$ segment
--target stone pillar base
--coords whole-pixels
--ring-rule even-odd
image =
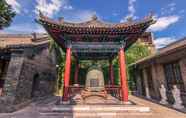
[[[169,104],[168,103],[166,100],[162,100],[158,103],[165,105]]]
[[[125,105],[132,105],[132,102],[128,101],[126,102],[121,102]]]
[[[66,105],[70,104],[70,101],[62,101],[62,104],[65,105]]]
[[[180,104],[173,104],[173,108],[181,110],[182,109],[184,109],[184,106]]]
[[[149,95],[146,96],[147,99],[151,99],[151,96]]]

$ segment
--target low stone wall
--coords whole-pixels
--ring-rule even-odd
[[[0,113],[5,112],[10,112],[14,111],[13,104],[14,106],[14,97],[7,96],[4,96],[0,97]]]
[[[31,103],[32,100],[27,100],[19,104],[15,104],[14,100],[16,99],[14,97],[6,96],[2,96],[4,97],[0,97],[0,113],[10,113],[22,108],[26,106],[30,103]]]

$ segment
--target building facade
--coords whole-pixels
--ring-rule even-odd
[[[160,93],[160,86],[163,85],[165,86],[169,104],[173,104],[174,100],[173,95],[171,91],[173,90],[173,85],[176,85],[177,87],[181,92],[181,98],[183,102],[184,105],[186,105],[186,38],[184,38],[171,44],[161,49],[154,54],[138,61],[134,64],[132,66],[134,72],[136,83],[136,94],[141,96],[145,96],[146,98],[158,100],[158,102],[161,98]]]
[[[54,88],[56,76],[56,67],[55,52],[49,53],[49,41],[47,35],[35,34],[31,35],[7,34],[1,34],[0,39],[0,95],[1,93],[0,100],[0,112],[11,112],[15,110],[19,107],[26,105],[34,98],[42,97],[54,94]]]

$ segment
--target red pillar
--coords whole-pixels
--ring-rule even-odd
[[[64,90],[63,97],[63,101],[67,101],[68,99],[68,90],[70,78],[70,74],[71,62],[71,48],[67,48],[66,53],[66,61],[65,65],[64,80]]]
[[[76,61],[76,65],[74,78],[75,84],[78,84],[78,77],[79,69],[79,65],[78,61]]]
[[[128,88],[127,79],[126,72],[127,74],[126,70],[125,57],[124,49],[122,47],[119,51],[119,57],[120,71],[120,77],[121,85],[122,99],[124,102],[128,102]]]
[[[113,69],[112,60],[109,60],[109,65],[110,77],[110,81],[112,86],[114,86],[114,73]]]

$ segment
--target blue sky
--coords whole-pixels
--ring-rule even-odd
[[[38,13],[38,10],[42,11],[46,15],[51,18],[57,19],[62,16],[67,20],[73,22],[80,22],[85,21],[90,19],[92,15],[97,14],[98,18],[109,22],[125,22],[127,17],[131,17],[137,20],[142,19],[146,16],[151,12],[155,13],[154,14],[154,18],[157,19],[157,23],[150,27],[148,30],[153,32],[155,37],[155,43],[157,47],[161,47],[167,44],[186,36],[186,6],[185,8],[186,0],[6,0],[8,4],[12,5],[13,9],[15,10],[17,14],[12,23],[10,27],[4,29],[1,33],[24,33],[41,32],[45,32],[43,28],[34,21],[37,17]]]

